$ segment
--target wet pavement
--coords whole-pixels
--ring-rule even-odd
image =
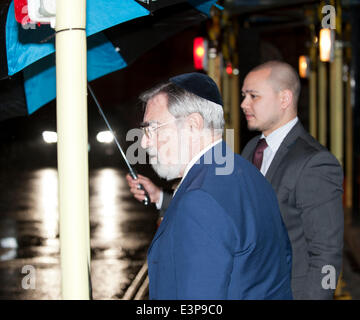
[[[61,285],[59,236],[58,223],[57,173],[55,168],[44,168],[40,169],[3,170],[0,175],[0,299],[61,299]],[[91,274],[93,299],[121,299],[145,261],[147,249],[156,230],[157,214],[155,210],[147,208],[133,199],[127,187],[125,176],[126,172],[117,168],[90,169],[90,224],[91,246]],[[345,243],[342,287],[340,299],[360,299],[360,268],[349,247]],[[33,268],[35,275],[34,288],[29,287],[27,279],[29,268]]]
[[[57,173],[55,168],[44,168],[44,169],[16,171],[9,170],[1,173],[0,196],[0,299],[61,299],[60,249],[59,244],[57,186]],[[90,226],[91,248],[91,276],[93,292],[93,299],[120,299],[145,261],[147,249],[156,230],[157,213],[153,210],[148,209],[133,199],[127,187],[125,176],[126,172],[115,168],[103,168],[90,171],[89,181],[90,187]],[[27,276],[30,272],[28,268],[33,268],[35,276],[35,288],[29,288]]]

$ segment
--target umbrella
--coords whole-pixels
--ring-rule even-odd
[[[120,69],[124,68],[132,63],[145,52],[172,35],[194,24],[205,20],[216,0],[163,0],[142,2],[131,0],[88,0],[87,7],[88,65],[88,82]],[[31,114],[42,106],[54,99],[56,95],[54,44],[54,31],[47,24],[25,29],[15,21],[13,1],[2,1],[6,3],[0,9],[0,48],[1,54],[0,79],[6,79],[0,81],[0,120],[19,115]],[[22,76],[17,75],[22,70]]]

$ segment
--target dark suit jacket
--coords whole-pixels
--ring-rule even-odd
[[[336,281],[341,271],[342,263],[343,233],[344,227],[342,199],[342,193],[343,171],[335,157],[304,130],[299,121],[292,129],[281,144],[266,174],[266,178],[271,184],[276,192],[283,219],[287,228],[292,246],[293,254],[292,287],[294,299],[332,299],[335,290],[323,289],[321,280],[330,273],[322,268],[327,265],[332,265],[336,271]],[[260,136],[256,136],[248,143],[241,154],[251,162],[253,153]]]
[[[149,248],[148,255],[150,299],[291,299],[291,246],[278,206],[276,196],[271,186],[257,169],[244,159],[227,148],[228,156],[233,158],[233,170],[222,176],[216,170],[224,167],[222,163],[217,164],[219,157],[213,156],[226,148],[226,143],[219,143],[200,158],[200,162],[192,167],[183,181],[172,200]]]

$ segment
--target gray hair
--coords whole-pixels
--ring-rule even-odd
[[[224,115],[222,106],[213,102],[200,97],[188,91],[181,88],[170,82],[167,82],[156,86],[140,95],[140,100],[145,104],[157,95],[162,93],[166,94],[168,101],[168,111],[176,118],[185,117],[193,113],[199,113],[202,117],[204,121],[204,127],[208,129],[216,129],[222,134],[225,122],[224,119]]]

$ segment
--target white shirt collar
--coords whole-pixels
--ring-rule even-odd
[[[271,133],[266,137],[262,133],[261,138],[265,138],[268,145],[274,153],[275,152],[276,152],[280,146],[280,145],[286,136],[295,125],[298,121],[298,117],[296,117],[284,125],[277,129]]]
[[[222,139],[221,138],[210,144],[202,150],[195,156],[192,159],[187,165],[185,168],[183,176],[180,182],[176,188],[173,194],[173,197],[188,173],[192,167],[201,157],[203,155],[209,150],[222,141]]]

